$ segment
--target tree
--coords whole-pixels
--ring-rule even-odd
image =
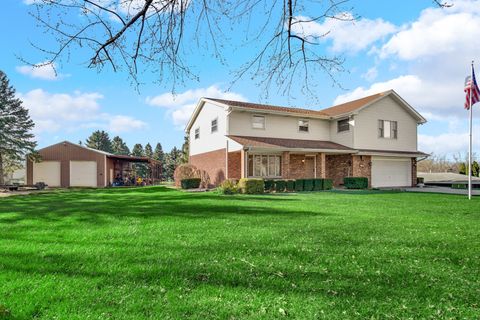
[[[144,178],[147,176],[148,172],[148,167],[146,164],[142,163],[135,163],[133,166],[135,174],[136,175]],[[132,156],[140,157],[144,157],[145,155],[145,151],[142,145],[138,143],[134,145],[134,146],[131,153]]]
[[[165,158],[163,150],[161,143],[157,143],[154,151],[153,154],[152,158],[160,162],[161,178],[163,180],[165,180]]]
[[[465,174],[463,175],[467,174],[467,168],[465,164],[466,163],[461,162],[463,163],[460,163],[459,168],[459,174]]]
[[[182,162],[183,152],[174,146],[170,153],[168,153],[165,157],[165,168],[164,166],[165,171],[165,175],[164,175],[166,180],[173,180],[174,171],[178,165],[182,164]]]
[[[120,136],[115,136],[112,140],[112,144],[111,142],[112,148],[112,152],[113,154],[122,155],[129,155],[130,153],[130,151],[127,145]]]
[[[182,163],[188,163],[189,161],[189,138],[186,134],[184,137],[184,142],[182,146]]]
[[[479,177],[479,169],[480,169],[479,165],[477,161],[473,161],[472,164],[472,168],[471,166],[472,172],[472,176]]]
[[[150,158],[151,160],[153,157],[153,152],[152,147],[149,142],[145,146],[144,152],[146,157]]]
[[[22,106],[22,101],[15,96],[15,89],[9,84],[9,80],[4,72],[0,70],[0,184],[4,184],[4,175],[17,166],[24,160],[26,156],[33,158],[35,154],[36,143],[34,140],[34,136],[31,131],[35,125],[28,113],[28,109]]]
[[[174,89],[176,84],[189,78],[195,80],[199,77],[192,72],[192,66],[187,60],[193,50],[197,53],[214,56],[224,64],[230,63],[223,56],[223,48],[233,49],[242,47],[255,41],[257,49],[238,67],[234,77],[234,82],[241,78],[254,78],[267,89],[274,83],[285,91],[289,91],[292,84],[300,81],[309,92],[309,82],[318,83],[320,74],[326,74],[336,83],[336,74],[343,69],[343,59],[325,51],[324,46],[318,46],[321,39],[329,34],[314,35],[304,32],[303,25],[313,22],[321,23],[331,21],[338,23],[355,20],[355,15],[345,13],[351,9],[346,7],[348,0],[311,1],[303,0],[272,1],[268,0],[230,0],[208,1],[173,0],[109,0],[71,0],[67,2],[60,0],[37,0],[31,13],[40,25],[55,38],[56,45],[49,48],[34,46],[47,55],[46,62],[41,65],[50,64],[53,68],[56,62],[62,58],[70,59],[73,50],[77,55],[82,50],[89,58],[89,67],[101,70],[107,65],[114,71],[124,68],[135,83],[139,83],[138,75],[153,70],[160,82],[171,83]],[[244,29],[245,36],[243,41],[237,37],[231,37],[222,30]],[[449,4],[433,0],[436,5],[446,8]],[[257,26],[251,21],[261,21]]]
[[[86,141],[86,145],[87,147],[103,151],[110,153],[112,152],[112,142],[107,132],[98,130],[95,130]]]

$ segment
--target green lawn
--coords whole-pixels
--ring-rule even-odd
[[[429,194],[365,192],[355,193],[337,193],[333,192],[254,196],[222,196],[211,193],[185,193],[162,187],[149,188],[66,191],[0,199],[0,319],[254,319],[281,318],[322,319],[480,319],[480,197],[468,202],[464,196]]]

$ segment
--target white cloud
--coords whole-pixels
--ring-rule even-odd
[[[56,68],[55,64],[43,63],[39,63],[31,67],[30,65],[17,66],[16,69],[19,73],[30,76],[30,77],[35,78],[47,80],[56,80],[61,79],[62,75],[56,73]]]
[[[36,135],[44,133],[49,133],[65,131],[71,131],[83,128],[102,128],[118,132],[142,129],[146,127],[146,123],[142,121],[123,115],[111,115],[101,111],[100,101],[104,97],[99,93],[83,93],[77,90],[71,94],[63,93],[50,93],[41,89],[35,89],[23,94],[19,92],[18,96],[23,102],[35,124],[34,132]]]
[[[226,92],[222,90],[216,85],[213,85],[207,88],[201,88],[192,90],[188,90],[179,94],[165,93],[152,97],[147,97],[146,103],[150,105],[168,109],[167,113],[171,118],[174,125],[179,129],[183,129],[191,116],[199,99],[203,97],[216,98],[229,100],[246,101],[246,98],[240,94],[233,92]]]
[[[370,81],[370,82],[376,79],[378,75],[378,71],[376,67],[372,67],[365,73],[362,76],[365,80]]]
[[[418,135],[419,150],[429,153],[433,153],[437,155],[447,155],[451,156],[457,154],[468,154],[468,146],[469,140],[468,127],[464,126],[461,130],[450,131],[438,135],[420,134]],[[473,126],[473,150],[480,150],[480,126]]]
[[[116,116],[110,117],[108,125],[108,128],[110,132],[118,133],[123,132],[127,132],[135,130],[139,130],[143,129],[147,127],[146,123],[140,120],[133,118],[129,116],[118,115]]]
[[[358,20],[348,21],[339,21],[339,18],[345,20],[350,20],[354,18],[351,13],[345,12],[335,18],[328,18],[322,23],[314,22],[316,21],[295,23],[293,26],[293,31],[298,34],[304,35],[312,41],[321,40],[325,41],[329,40],[332,41],[331,50],[335,52],[357,52],[367,48],[372,44],[390,34],[396,31],[396,26],[381,19],[377,19],[373,20],[364,18]],[[312,18],[308,17],[298,16],[295,21],[308,21]]]

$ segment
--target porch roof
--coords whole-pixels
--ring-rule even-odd
[[[229,135],[228,137],[238,143],[245,147],[258,148],[262,148],[288,150],[304,150],[319,151],[317,150],[336,152],[355,152],[357,151],[343,145],[327,141],[312,140],[290,139],[279,138],[261,137],[243,136]]]
[[[126,155],[116,155],[110,154],[106,156],[108,157],[107,158],[129,162],[142,163],[154,163],[158,162],[158,161],[151,159],[147,157],[130,156]]]

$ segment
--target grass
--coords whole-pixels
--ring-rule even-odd
[[[271,319],[275,318],[330,319],[480,319],[480,199],[466,200],[464,196],[429,194],[376,192],[340,193],[329,192],[255,196],[222,196],[211,193],[185,193],[162,187],[133,189],[76,190],[0,199],[0,319]]]

